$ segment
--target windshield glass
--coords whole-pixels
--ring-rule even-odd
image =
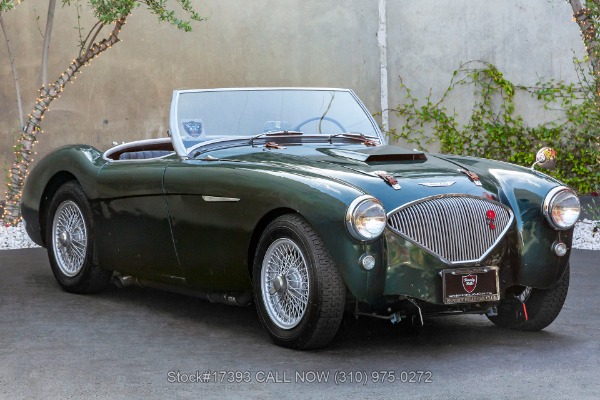
[[[171,116],[171,128],[175,141],[180,141],[181,145],[180,149],[187,154],[187,150],[201,142],[224,137],[250,137],[261,134],[282,131],[298,131],[306,135],[332,135],[342,133],[358,133],[379,138],[378,131],[372,119],[351,91],[330,89],[253,89],[247,90],[229,89],[223,90],[189,91],[177,92],[172,105]]]

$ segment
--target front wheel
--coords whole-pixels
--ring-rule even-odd
[[[321,239],[305,219],[297,215],[284,215],[270,223],[260,238],[255,256],[253,274],[254,297],[259,317],[263,326],[276,344],[289,348],[310,349],[322,347],[328,344],[338,331],[343,316],[345,305],[345,286],[334,262]]]
[[[92,255],[93,245],[93,227],[91,217],[91,210],[84,192],[76,181],[69,181],[60,187],[51,201],[48,213],[46,232],[46,241],[51,268],[57,281],[65,291],[76,293],[92,293],[101,290],[110,280],[113,272],[105,270],[94,264]]]
[[[557,317],[562,309],[567,295],[570,277],[570,269],[568,265],[563,276],[553,288],[547,289],[539,289],[528,287],[521,287],[517,293],[512,297],[507,298],[502,301],[498,307],[498,316],[488,317],[495,325],[505,328],[523,331],[538,331],[543,329],[550,325]]]

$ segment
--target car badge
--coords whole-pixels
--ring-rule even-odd
[[[395,190],[400,190],[401,188],[396,178],[384,171],[376,171],[373,173],[382,179],[387,183]]]
[[[184,130],[185,130],[187,134],[193,138],[197,138],[201,136],[203,132],[203,126],[202,122],[198,121],[188,121],[183,123]]]
[[[477,186],[482,186],[482,184],[478,175],[474,172],[464,169],[459,169],[458,172],[463,173]]]
[[[463,287],[467,293],[472,293],[475,289],[477,285],[477,275],[469,274],[471,275],[468,275],[462,276],[462,283]]]
[[[493,210],[490,210],[486,211],[486,218],[489,228],[492,230],[496,229],[495,218],[496,220],[496,214]]]
[[[418,184],[424,186],[429,187],[448,187],[453,185],[457,182],[453,181],[449,181],[445,182],[430,182],[420,183]]]

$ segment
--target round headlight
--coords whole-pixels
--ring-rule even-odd
[[[580,203],[576,194],[570,189],[566,187],[558,187],[551,190],[545,198],[543,206],[543,212],[548,221],[553,228],[561,230],[565,230],[573,227],[579,218],[580,214]]]
[[[346,217],[346,222],[348,229],[352,236],[361,241],[371,240],[375,239],[381,235],[385,228],[387,219],[385,211],[381,203],[376,198],[366,195],[357,198],[349,206]]]

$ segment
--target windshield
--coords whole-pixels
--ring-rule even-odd
[[[187,91],[175,92],[171,112],[171,128],[175,146],[185,154],[192,147],[204,141],[220,138],[250,137],[265,133],[284,131],[297,131],[307,135],[333,135],[343,133],[358,133],[380,139],[379,132],[372,118],[351,91],[338,89],[228,89],[224,90]]]

